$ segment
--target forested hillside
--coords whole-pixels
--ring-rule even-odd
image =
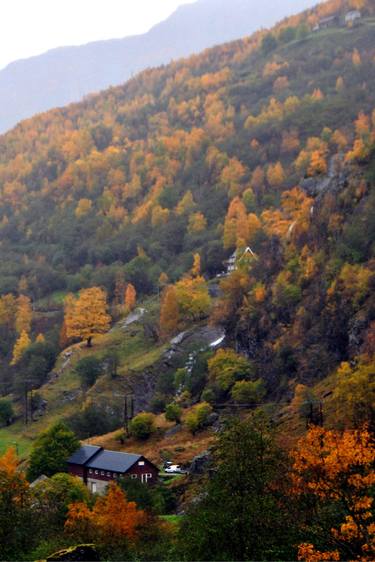
[[[201,271],[208,278],[223,271],[223,261],[236,249],[250,245],[258,257],[250,275],[241,281],[239,272],[224,282],[225,304],[213,318],[226,324],[231,338],[236,333],[242,347],[282,381],[288,363],[304,379],[325,375],[338,361],[349,358],[349,328],[359,310],[371,310],[362,304],[370,294],[373,208],[369,182],[372,176],[364,164],[371,161],[374,125],[373,103],[374,69],[373,20],[368,16],[356,27],[344,27],[342,18],[348,6],[346,2],[328,2],[317,9],[283,22],[270,33],[262,31],[247,39],[210,50],[199,56],[143,73],[122,87],[110,90],[81,104],[54,111],[25,122],[0,139],[1,227],[0,287],[2,294],[26,294],[34,303],[56,291],[71,292],[94,285],[104,286],[112,301],[119,277],[134,285],[139,296],[158,292],[162,278],[174,282],[192,267],[194,254],[199,254]],[[340,10],[341,20],[330,29],[313,33],[309,30],[320,18]],[[363,315],[352,329],[363,332],[372,318]],[[318,181],[329,173],[333,178],[327,189],[320,189]],[[373,6],[369,2],[363,14],[372,16]],[[295,353],[288,351],[293,333]],[[12,351],[4,344],[3,358]],[[351,339],[362,341],[356,332]]]
[[[116,560],[368,560],[374,559],[373,482],[375,280],[374,263],[375,217],[375,7],[372,0],[331,0],[246,39],[211,49],[197,56],[143,72],[125,84],[84,101],[25,121],[0,139],[0,425],[0,445],[16,440],[24,461],[32,447],[27,474],[30,481],[43,473],[50,478],[30,490],[11,449],[0,460],[0,555],[6,559],[39,559],[64,546],[95,542],[103,559]],[[155,463],[172,460],[192,467],[189,474],[147,493],[125,478],[111,484],[108,494],[98,499],[68,475],[56,475],[78,443],[76,437],[114,449],[139,451]],[[351,9],[361,9],[354,22],[345,18]]]

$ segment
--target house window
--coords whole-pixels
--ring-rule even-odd
[[[137,478],[137,474],[132,474],[131,477],[132,479],[136,479]]]
[[[104,476],[105,472],[104,474],[104,470],[103,472],[102,470],[100,474]]]
[[[91,475],[93,471],[91,470],[93,469],[89,469],[89,472]]]
[[[113,473],[113,478],[116,479],[117,478],[117,474],[115,473]]]
[[[148,481],[148,480],[152,479],[152,474],[150,473],[144,473],[141,475],[141,479],[142,483],[147,483]]]
[[[138,464],[140,466],[144,466],[145,464],[145,462],[143,461],[139,461]]]
[[[97,491],[97,484],[93,482],[91,484],[91,491],[92,493],[96,493]]]
[[[95,470],[95,474],[98,475],[99,474],[98,470]]]
[[[107,472],[107,477],[111,477],[111,473],[109,472]]]

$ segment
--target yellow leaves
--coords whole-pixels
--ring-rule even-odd
[[[191,272],[192,276],[195,277],[199,276],[201,272],[201,259],[199,254],[197,252],[194,256],[193,264]]]
[[[241,190],[240,187],[241,182],[243,179],[246,172],[246,169],[240,161],[235,158],[230,159],[228,164],[223,170],[221,176],[221,181],[227,188],[231,197],[239,194]]]
[[[151,216],[151,223],[153,227],[161,226],[162,225],[167,223],[169,218],[170,213],[169,209],[165,209],[163,208],[159,205],[157,205],[157,206],[153,208]]]
[[[86,198],[81,198],[83,199],[80,199],[77,206],[75,210],[75,215],[78,219],[79,218],[86,215],[91,211],[92,207],[92,202],[91,200]]]
[[[15,344],[13,349],[13,353],[12,360],[10,364],[13,366],[17,364],[20,360],[27,349],[31,344],[31,341],[29,337],[27,331],[23,330],[20,335]]]
[[[15,327],[18,334],[24,331],[28,334],[31,331],[32,313],[31,301],[29,297],[21,295],[17,298],[16,305],[16,310]]]
[[[239,197],[235,197],[231,202],[229,206],[224,225],[224,235],[223,242],[226,249],[235,247],[240,248],[244,247],[252,241],[257,233],[262,227],[261,223],[257,216],[253,213],[248,214],[245,206],[243,202]]]
[[[176,208],[176,213],[177,215],[181,215],[190,214],[196,207],[192,193],[189,189],[182,198],[178,204]]]
[[[266,78],[272,76],[276,74],[281,70],[287,68],[288,68],[289,64],[287,62],[279,63],[275,61],[272,61],[265,64],[263,71],[263,77]]]
[[[65,318],[66,334],[68,338],[78,338],[82,340],[87,340],[88,345],[91,345],[92,336],[108,331],[111,319],[107,312],[107,299],[106,292],[102,289],[98,287],[81,290],[78,298],[74,298],[73,295],[68,295],[65,300]]]
[[[270,164],[267,171],[267,180],[271,187],[279,188],[285,181],[286,177],[284,169],[280,161],[274,164],[275,165]]]
[[[196,319],[202,318],[208,314],[211,302],[207,285],[203,277],[197,276],[193,278],[187,277],[177,282],[175,286],[178,306],[182,318],[187,319],[189,318]]]
[[[195,213],[194,213],[189,216],[188,231],[189,234],[193,234],[197,233],[202,232],[206,229],[207,225],[207,221],[203,213],[199,212]]]
[[[343,78],[340,75],[337,79],[336,84],[336,91],[338,92],[342,92],[344,90],[344,86],[345,86]]]
[[[359,49],[354,49],[353,53],[352,54],[352,61],[353,65],[357,67],[361,65],[362,63],[361,55],[360,54],[358,50]]]

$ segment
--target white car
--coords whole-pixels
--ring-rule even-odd
[[[165,468],[165,473],[178,474],[186,474],[186,471],[182,469],[180,465],[171,465]]]

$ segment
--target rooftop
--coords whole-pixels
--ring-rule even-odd
[[[95,457],[90,461],[85,464],[89,468],[105,470],[121,473],[125,472],[131,468],[142,456],[138,454],[134,454],[112,451],[106,450],[102,450],[99,454],[95,455]]]
[[[87,463],[91,459],[100,451],[103,449],[99,446],[87,445],[82,445],[78,450],[74,452],[68,460],[68,463],[72,464],[83,465]]]
[[[142,455],[106,450],[99,446],[83,445],[68,459],[68,464],[75,464],[88,467],[89,468],[123,473],[127,471],[137,462],[142,458]]]

